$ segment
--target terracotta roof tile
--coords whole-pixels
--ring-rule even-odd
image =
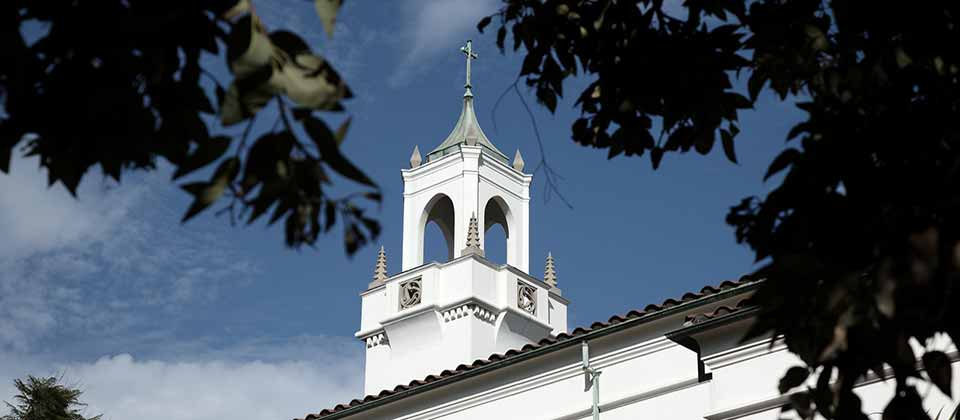
[[[461,364],[453,370],[444,370],[438,375],[430,375],[422,380],[414,380],[406,385],[398,385],[392,390],[385,390],[376,395],[367,395],[361,400],[353,399],[348,405],[338,404],[332,409],[323,409],[318,413],[306,415],[302,420],[315,420],[354,407],[418,387],[438,380],[450,378],[483,366],[494,363],[537,349],[551,346],[605,327],[640,317],[688,302],[748,284],[760,281],[749,276],[744,276],[736,281],[724,281],[717,286],[704,286],[699,293],[688,292],[681,297],[679,301],[675,299],[667,299],[659,305],[655,304],[647,305],[642,311],[632,310],[624,315],[614,315],[606,322],[595,322],[588,328],[578,327],[570,333],[561,333],[553,338],[548,337],[541,340],[536,344],[528,344],[519,349],[511,349],[502,354],[493,354],[486,359],[477,359],[469,365]],[[691,325],[739,311],[750,305],[749,298],[740,301],[733,307],[721,306],[708,313],[687,316],[684,325]]]
[[[727,306],[720,306],[709,312],[704,313],[687,315],[683,326],[688,326],[698,324],[713,319],[741,311],[742,310],[753,306],[750,298],[739,300],[733,307]]]

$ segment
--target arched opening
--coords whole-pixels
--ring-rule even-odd
[[[487,259],[494,262],[501,263],[509,263],[508,259],[509,227],[509,208],[503,200],[499,197],[492,197],[486,204],[484,208],[484,240],[482,244]]]
[[[423,259],[424,263],[434,261],[443,262],[451,259],[449,246],[448,244],[449,240],[436,222],[428,222],[425,228],[424,238]]]
[[[507,253],[506,249],[507,239],[505,230],[501,224],[497,223],[488,228],[484,235],[484,245],[483,247],[486,260],[500,264],[505,264],[507,261]]]
[[[452,259],[454,255],[454,227],[455,223],[453,202],[449,197],[443,194],[438,194],[431,199],[425,207],[420,226],[421,262],[437,261],[444,262]]]

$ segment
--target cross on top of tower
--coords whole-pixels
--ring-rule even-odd
[[[465,87],[466,91],[464,95],[467,96],[472,96],[471,87],[471,60],[477,59],[478,55],[473,51],[472,46],[472,41],[468,40],[465,46],[461,47],[461,51],[466,57],[466,80]]]
[[[495,147],[483,132],[476,117],[473,104],[474,96],[471,90],[472,85],[471,78],[472,74],[471,67],[471,61],[479,57],[472,47],[472,41],[468,40],[461,50],[466,58],[466,75],[465,92],[463,96],[463,107],[459,119],[451,132],[442,143],[427,154],[424,162],[429,162],[460,150],[460,145],[479,146],[491,157],[509,165],[508,157]]]

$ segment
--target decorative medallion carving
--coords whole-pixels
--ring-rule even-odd
[[[517,304],[519,308],[535,316],[537,303],[536,295],[537,291],[535,287],[518,282]]]
[[[406,309],[415,306],[421,302],[421,296],[422,292],[421,279],[417,278],[401,283],[399,298],[400,309]]]

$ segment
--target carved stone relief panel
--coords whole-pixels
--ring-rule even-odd
[[[528,313],[535,315],[537,307],[537,301],[536,297],[537,289],[534,287],[518,281],[517,298],[517,303],[518,307]]]
[[[399,305],[401,310],[415,306],[421,302],[422,287],[420,278],[409,280],[400,284],[399,299]]]

